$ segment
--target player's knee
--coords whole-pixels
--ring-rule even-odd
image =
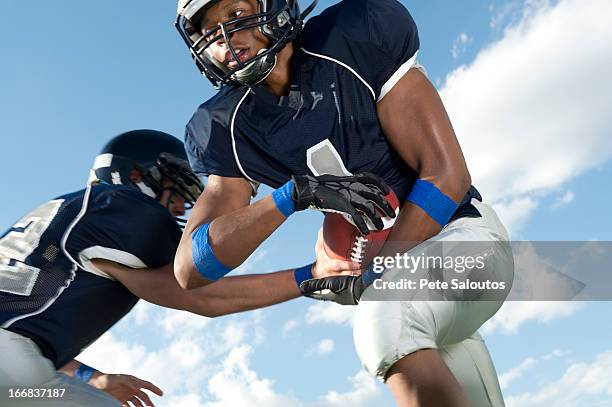
[[[396,350],[399,344],[401,329],[401,304],[397,302],[369,302],[364,301],[359,304],[355,317],[353,330],[355,347],[362,364],[368,372],[382,380],[388,370],[396,360]]]
[[[389,370],[393,365],[405,356],[413,353],[421,349],[437,348],[436,341],[435,323],[424,315],[425,310],[418,311],[411,302],[391,301],[363,301],[359,304],[354,323],[354,340],[357,353],[364,367],[368,372],[382,380],[386,377]]]

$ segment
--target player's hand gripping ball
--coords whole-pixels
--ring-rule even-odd
[[[355,261],[360,263],[365,266],[372,262],[374,258],[381,250],[390,233],[399,212],[399,202],[394,192],[390,188],[388,193],[385,197],[397,215],[395,218],[387,217],[382,218],[384,225],[383,230],[377,230],[372,224],[368,224],[371,233],[363,236],[358,229],[351,221],[340,214],[332,213],[326,213],[323,225],[323,232],[324,248],[328,256],[337,259]]]

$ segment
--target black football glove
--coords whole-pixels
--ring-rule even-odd
[[[363,292],[367,286],[363,281],[362,276],[334,276],[325,278],[305,280],[300,285],[300,289],[305,296],[319,300],[328,301],[332,301],[342,305],[357,305]]]
[[[386,216],[394,218],[395,212],[385,198],[389,192],[389,188],[381,178],[373,174],[364,172],[349,176],[322,175],[318,176],[293,176],[294,186],[292,197],[294,202],[295,210],[300,210],[311,208],[326,212],[342,213],[348,216],[364,236],[370,232],[364,217],[365,215],[379,231],[384,227],[379,210]]]

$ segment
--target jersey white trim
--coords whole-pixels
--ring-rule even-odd
[[[387,81],[381,88],[381,91],[377,100],[377,103],[381,101],[383,98],[397,83],[411,68],[415,67],[417,55],[419,51],[417,50],[411,58],[407,61],[403,63]]]
[[[63,286],[59,288],[55,296],[51,298],[39,309],[30,313],[17,316],[5,322],[1,327],[3,328],[7,328],[15,322],[31,316],[37,315],[43,312],[51,306],[71,283],[76,275],[76,271],[80,266],[71,256],[66,249],[66,242],[70,234],[74,228],[86,213],[92,186],[90,183],[87,187],[84,193],[82,206],[80,211],[68,227],[65,232],[61,240],[61,248],[66,257],[74,264],[70,272],[70,277],[65,282]]]
[[[310,55],[331,61],[336,63],[342,66],[347,69],[352,73],[367,87],[371,94],[374,100],[376,98],[375,93],[373,89],[355,70],[348,65],[340,61],[328,56],[311,52],[303,48],[301,48],[303,52]]]
[[[81,261],[82,266],[81,268],[88,272],[108,279],[115,280],[115,278],[101,270],[93,264],[91,260],[96,259],[103,259],[112,261],[131,268],[147,268],[146,264],[136,256],[128,252],[116,249],[99,246],[93,246],[83,250],[79,254],[79,258]]]
[[[61,246],[62,250],[67,258],[71,261],[76,268],[81,268],[80,264],[74,260],[74,259],[69,253],[66,248],[66,244],[70,234],[74,228],[83,217],[86,213],[92,188],[92,184],[88,185],[84,194],[83,203],[80,211],[73,221],[69,226],[65,232],[62,238],[61,242]]]
[[[230,131],[232,142],[232,146],[235,159],[238,167],[240,171],[244,176],[247,179],[252,183],[259,186],[259,183],[249,176],[243,168],[240,162],[237,151],[234,130],[235,119],[238,111],[241,105],[246,98],[250,91],[248,87],[247,90],[238,103],[233,113],[230,125]],[[255,193],[257,189],[252,185]]]

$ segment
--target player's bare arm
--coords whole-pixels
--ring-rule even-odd
[[[293,277],[293,270],[289,270],[259,275],[237,276],[225,277],[214,283],[191,290],[183,290],[173,276],[172,265],[168,265],[157,269],[132,269],[110,262],[100,260],[95,263],[97,267],[112,275],[135,295],[147,301],[161,306],[188,311],[208,317],[214,317],[264,307],[299,297],[301,293]]]
[[[183,288],[191,288],[204,285],[210,282],[198,273],[192,260],[192,234],[196,228],[221,216],[249,206],[252,188],[244,178],[223,177],[212,175],[208,179],[207,187],[198,199],[194,206],[184,230],[174,261],[174,267],[176,278]],[[235,264],[228,257],[225,251],[219,252],[217,247],[217,255],[228,264]],[[212,237],[212,242],[218,242],[217,237]]]
[[[423,73],[416,69],[410,69],[377,105],[377,111],[385,136],[407,164],[416,171],[420,179],[428,181],[433,184],[444,194],[452,199],[455,203],[459,203],[471,186],[471,178],[460,147],[445,109],[436,90]],[[407,201],[400,212],[388,241],[396,241],[419,243],[437,234],[442,226],[417,205]],[[386,253],[384,248],[381,255],[396,253]]]
[[[92,261],[96,267],[118,280],[135,295],[145,300],[158,305],[187,311],[209,317],[215,317],[264,307],[296,298],[302,295],[294,276],[294,270],[285,270],[272,273],[225,277],[212,284],[186,291],[181,288],[174,277],[171,264],[157,269],[131,269],[108,260],[96,259]],[[321,233],[316,246],[317,259],[312,268],[313,278],[321,278],[337,275],[346,275],[355,272],[360,268],[360,264],[354,262],[332,259],[325,255]]]

